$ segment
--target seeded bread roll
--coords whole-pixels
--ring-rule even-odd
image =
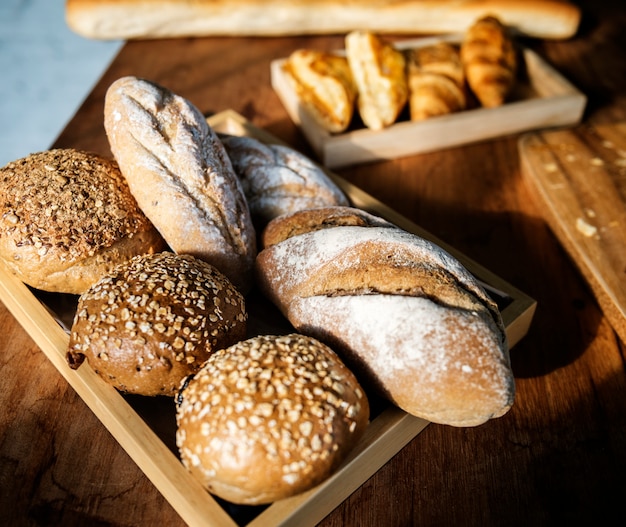
[[[192,103],[168,90],[151,82],[133,77],[124,77],[114,82],[108,89],[105,100],[105,127],[112,151],[139,205],[175,252],[194,255],[214,265],[245,293],[251,285],[251,270],[256,252],[256,236],[242,188],[222,144],[201,113]]]
[[[247,317],[243,297],[226,277],[212,266],[191,256],[164,252],[153,255],[138,256],[121,265],[110,275],[103,278],[80,297],[71,332],[67,356],[68,364],[76,370],[86,358],[91,367],[105,380],[122,392],[150,396],[163,395],[174,396],[182,379],[198,370],[207,358],[216,350],[245,338]]]
[[[160,251],[166,246],[160,235],[139,208],[119,170],[116,162],[98,155],[70,149],[56,149],[33,154],[10,163],[0,169],[0,258],[11,272],[24,282],[35,288],[52,292],[80,294],[118,264],[138,254]]]
[[[282,336],[258,336],[214,353],[198,373],[184,383],[177,401],[177,443],[183,463],[208,491],[235,504],[265,504],[300,493],[323,481],[332,474],[361,436],[368,423],[369,413],[368,401],[357,380],[332,350],[314,339],[297,334]]]
[[[298,331],[323,341],[335,349],[360,380],[407,412],[434,422],[458,426],[474,426],[504,414],[513,404],[515,386],[510,364],[505,330],[497,307],[474,278],[455,258],[433,243],[401,229],[366,221],[353,226],[326,220],[322,210],[302,212],[276,219],[267,227],[275,233],[270,244],[259,253],[256,265],[259,288],[282,312]],[[336,213],[329,208],[327,216],[332,217]]]
[[[255,224],[259,232],[271,220],[281,215],[311,208],[348,204],[347,198],[338,186],[326,175],[322,169],[301,153],[287,146],[263,143],[253,138],[243,136],[219,135],[232,162],[236,173],[240,179]]]

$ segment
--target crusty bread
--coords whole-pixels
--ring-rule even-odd
[[[497,18],[493,16],[486,16],[476,21],[466,32],[461,47],[461,59],[468,85],[483,107],[496,107],[504,104],[516,82],[517,70],[517,59],[514,43],[507,27]]]
[[[359,113],[365,125],[372,130],[380,130],[394,123],[405,106],[408,99],[408,89],[405,69],[406,63],[403,53],[374,33],[361,31],[352,31],[345,36],[345,48],[348,61],[358,91],[357,102]]]
[[[67,355],[69,366],[77,369],[85,360],[106,381],[122,392],[150,396],[164,395],[174,396],[182,379],[198,370],[211,353],[245,338],[247,317],[243,297],[224,275],[207,263],[191,256],[164,252],[159,254],[138,256],[121,265],[94,285],[80,297],[72,327]]]
[[[319,339],[336,349],[361,380],[409,413],[435,422],[457,426],[474,426],[505,413],[512,406],[515,386],[510,366],[506,335],[498,309],[469,272],[452,256],[434,244],[398,228],[365,224],[356,226],[325,222],[320,211],[304,211],[273,220],[286,225],[275,231],[292,235],[281,241],[279,236],[258,254],[256,266],[259,287],[299,331]],[[317,228],[310,218],[317,215]]]
[[[70,28],[88,38],[119,39],[222,35],[260,35],[267,36],[305,34],[331,34],[346,33],[358,28],[379,33],[410,34],[459,33],[465,31],[473,21],[489,12],[498,16],[508,25],[529,36],[544,38],[569,38],[576,33],[581,17],[580,8],[567,0],[495,0],[487,2],[480,0],[408,0],[402,1],[358,0],[207,0],[184,1],[167,0],[66,0],[66,19]]]
[[[281,215],[306,209],[349,204],[346,196],[322,169],[301,153],[287,146],[272,144],[265,144],[255,138],[244,136],[219,135],[231,160],[236,173],[239,178],[252,215],[255,226],[260,232],[269,221]]]
[[[116,162],[98,155],[70,149],[56,149],[33,154],[10,163],[0,169],[0,258],[11,272],[33,288],[54,292],[80,294],[119,263],[137,254],[157,252],[165,247],[162,238],[139,208],[119,170]]]
[[[318,341],[302,335],[292,334],[281,336],[258,336],[219,351],[212,355],[200,371],[184,383],[177,401],[177,442],[182,462],[210,493],[237,504],[265,504],[300,493],[328,478],[345,458],[365,430],[369,416],[369,404],[364,392],[355,377],[332,350]]]
[[[104,122],[111,149],[140,207],[174,251],[199,257],[215,266],[245,293],[251,287],[251,270],[256,252],[256,235],[242,188],[223,146],[217,135],[208,125],[201,113],[192,103],[157,84],[134,77],[124,77],[114,82],[106,93]]]
[[[466,105],[465,84],[463,69],[457,47],[450,43],[442,41],[435,44],[413,49],[407,51],[407,70],[409,90],[409,103],[411,120],[416,121],[427,119],[435,116],[444,115],[465,109]]]
[[[343,56],[316,50],[299,49],[291,53],[283,67],[292,85],[302,107],[323,129],[331,133],[339,133],[345,131],[351,123],[357,91],[347,59]]]

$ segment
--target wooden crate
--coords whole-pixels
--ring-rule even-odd
[[[45,293],[32,290],[0,266],[0,298],[58,370],[189,526],[220,527],[308,526],[316,524],[337,506],[428,425],[427,421],[409,415],[384,401],[372,418],[364,436],[335,474],[318,486],[303,494],[262,507],[239,507],[216,499],[203,489],[184,467],[177,456],[174,443],[174,402],[169,399],[123,395],[106,383],[86,364],[75,370],[71,370],[64,359],[69,340],[68,329],[71,324],[77,300],[76,296]],[[450,248],[445,247],[482,281],[500,306],[510,345],[514,346],[527,332],[535,310],[535,301],[492,273]],[[346,181],[330,174],[346,193],[354,205],[386,218],[407,230],[432,239],[426,232]],[[250,316],[251,334],[289,331],[289,325],[269,303],[258,295],[247,300]],[[256,128],[231,110],[209,117],[209,123],[216,131],[239,135],[250,135],[266,142],[277,142],[272,136]]]
[[[318,125],[302,107],[288,77],[283,68],[286,58],[276,60],[271,63],[271,79],[272,85],[290,117],[301,129],[322,164],[327,167],[334,168],[379,160],[392,159],[491,139],[531,130],[574,124],[580,122],[587,98],[559,73],[528,48],[521,48],[522,72],[511,101],[497,108],[475,108],[418,122],[412,122],[406,118],[380,131],[351,127],[345,133],[331,134]],[[455,43],[461,41],[459,36],[454,36],[408,40],[394,43],[399,50],[425,46],[443,40]]]

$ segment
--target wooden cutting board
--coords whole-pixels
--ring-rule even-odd
[[[622,341],[626,343],[626,122],[599,126],[583,125],[566,130],[554,130],[528,134],[519,139],[519,148],[523,175],[535,192],[547,222],[589,283],[601,307]]]

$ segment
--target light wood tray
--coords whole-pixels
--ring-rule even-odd
[[[196,482],[179,461],[174,444],[174,403],[171,399],[124,396],[107,384],[86,364],[75,370],[70,369],[64,359],[69,339],[67,329],[71,324],[77,298],[69,295],[49,294],[33,291],[0,266],[0,298],[54,365],[135,462],[180,515],[189,526],[232,527],[243,525],[253,527],[294,525],[299,527],[316,524],[337,506],[428,425],[427,421],[409,415],[383,401],[373,401],[379,408],[372,418],[364,436],[337,472],[318,487],[295,497],[276,502],[267,507],[238,507],[215,499]],[[499,303],[511,346],[515,345],[527,332],[535,310],[535,301],[485,269],[450,248],[446,247],[482,282]],[[272,306],[258,295],[246,299],[250,317],[251,334],[289,332],[289,325]],[[410,231],[432,239],[426,232],[349,183],[331,174],[355,205],[387,219]],[[275,138],[256,128],[232,111],[226,111],[208,119],[210,125],[218,132],[253,136],[266,142],[278,142]]]
[[[363,127],[354,129],[354,123],[345,133],[331,134],[318,125],[302,107],[286,73],[283,68],[286,58],[275,60],[270,64],[272,86],[279,97],[291,119],[299,126],[322,164],[330,168],[335,168],[378,160],[391,159],[472,143],[536,129],[576,124],[580,121],[587,98],[559,73],[532,51],[523,47],[520,52],[523,59],[519,81],[510,102],[498,108],[475,108],[418,122],[411,122],[405,117],[384,130],[374,131]],[[399,50],[421,47],[443,40],[455,43],[461,42],[458,34],[449,36],[409,40],[393,43]]]

